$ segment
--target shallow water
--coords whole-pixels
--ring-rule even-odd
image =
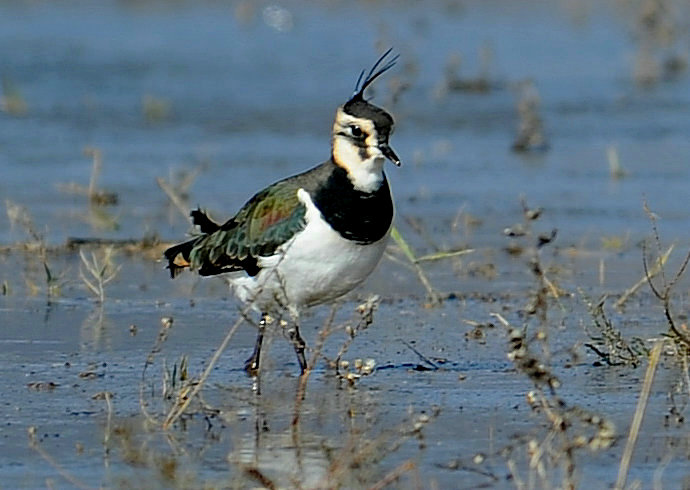
[[[690,241],[690,209],[687,205],[690,92],[686,73],[642,88],[633,72],[643,44],[634,5],[495,1],[427,5],[371,3],[296,4],[290,6],[216,3],[105,2],[98,4],[0,3],[0,52],[5,101],[0,117],[0,196],[10,212],[0,216],[0,279],[7,294],[0,297],[0,367],[4,421],[1,429],[0,470],[4,487],[85,486],[246,486],[253,466],[280,485],[314,487],[352,452],[367,458],[339,480],[345,487],[371,486],[408,459],[416,465],[397,484],[406,487],[512,487],[504,449],[513,444],[521,478],[529,475],[516,435],[545,434],[545,416],[533,413],[524,398],[533,383],[507,359],[507,333],[490,313],[500,313],[516,326],[536,323],[523,312],[536,287],[525,255],[509,255],[503,230],[523,220],[520,199],[545,210],[534,226],[535,234],[558,228],[557,239],[540,254],[548,275],[567,294],[549,302],[550,363],[563,384],[558,393],[568,403],[600,414],[616,425],[618,438],[612,448],[596,453],[579,451],[575,471],[580,485],[613,486],[645,368],[594,366],[598,358],[584,347],[592,320],[582,296],[619,295],[643,276],[641,241],[653,233],[643,202],[657,215],[663,246],[677,244],[669,265],[676,268]],[[336,380],[322,359],[309,380],[297,439],[291,427],[297,382],[294,354],[278,334],[272,343],[261,397],[257,397],[241,368],[254,342],[252,327],[241,327],[211,374],[203,393],[212,414],[206,421],[200,413],[168,432],[144,427],[140,411],[141,374],[165,316],[175,319],[171,333],[143,381],[153,412],[160,416],[163,369],[188,356],[190,375],[197,375],[220,343],[239,310],[220,281],[184,277],[171,283],[157,258],[161,249],[120,251],[114,259],[122,267],[100,308],[80,278],[80,255],[61,247],[70,237],[128,239],[155,236],[164,243],[181,239],[190,227],[156,183],[157,176],[178,183],[180,172],[198,171],[183,207],[205,206],[219,221],[231,215],[256,189],[326,159],[334,109],[350,95],[359,72],[389,45],[401,54],[399,66],[374,87],[375,101],[395,114],[397,126],[391,141],[404,166],[387,170],[396,198],[398,228],[418,254],[467,247],[474,252],[423,266],[433,286],[448,297],[442,307],[427,308],[427,294],[394,245],[374,276],[339,308],[337,323],[352,318],[354,307],[371,292],[383,297],[373,325],[354,340],[346,358],[375,358],[377,369],[350,388]],[[681,369],[667,356],[659,369],[628,479],[675,489],[688,484],[688,432],[669,415],[671,391],[681,411],[689,389],[679,385]],[[511,151],[518,123],[519,84],[530,78],[537,89],[549,149],[522,154]],[[644,287],[622,312],[606,311],[625,337],[657,338],[667,327],[659,304]],[[85,196],[64,189],[71,182],[88,187],[93,162],[83,148],[97,147],[104,157],[97,187],[118,194],[116,207],[90,207]],[[468,80],[485,73],[490,89],[485,93],[443,90],[447,60],[456,53],[463,59],[458,76]],[[29,228],[48,244],[47,264],[56,280],[49,295],[39,249],[22,250],[17,244],[33,241]],[[329,313],[326,307],[314,310],[304,321],[304,335],[312,348]],[[652,53],[687,55],[688,33],[681,27],[668,48],[651,47]],[[423,411],[432,421],[394,451],[390,447]],[[687,278],[675,287],[674,306],[683,315],[689,294]],[[328,339],[323,353],[332,359],[345,338],[339,333]],[[624,176],[612,176],[606,151],[616,149]],[[113,394],[110,423],[106,401],[91,398],[104,390]],[[17,205],[25,209],[33,226],[16,222]],[[677,20],[687,18],[687,6],[672,3]],[[547,468],[548,482],[560,484],[559,469]],[[8,110],[10,97],[23,102],[25,110]],[[36,427],[36,445],[29,444],[28,427]],[[482,465],[471,462],[478,452],[487,456]],[[485,68],[481,52],[491,52]]]

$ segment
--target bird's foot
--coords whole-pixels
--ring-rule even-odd
[[[251,357],[246,360],[244,364],[244,369],[247,374],[252,377],[257,377],[259,370],[259,356],[254,353]]]
[[[301,350],[296,349],[298,360],[300,367],[300,376],[304,375],[307,369],[307,364],[304,353],[304,346],[302,346]]]
[[[295,325],[287,331],[289,339],[292,344],[297,357],[300,368],[300,375],[304,375],[307,369],[307,363],[304,352],[305,352],[306,344],[300,335],[298,327]]]

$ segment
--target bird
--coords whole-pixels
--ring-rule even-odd
[[[394,128],[394,119],[388,112],[365,99],[365,91],[372,83],[396,64],[399,55],[389,58],[392,48],[382,54],[365,76],[366,69],[359,74],[352,97],[337,108],[332,130],[330,159],[310,169],[276,182],[252,196],[232,218],[221,224],[213,220],[201,208],[191,211],[190,216],[199,233],[191,239],[169,248],[163,253],[172,279],[187,267],[202,276],[224,275],[238,300],[260,315],[257,335],[252,355],[244,364],[245,371],[255,377],[259,373],[262,344],[266,328],[272,318],[289,318],[282,324],[297,356],[301,376],[307,369],[305,354],[306,344],[299,332],[299,315],[307,308],[332,301],[353,290],[371,274],[382,258],[391,231],[394,215],[394,204],[389,184],[383,168],[386,159],[399,167],[402,163],[388,142]]]

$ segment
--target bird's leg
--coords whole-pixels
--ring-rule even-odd
[[[261,319],[258,326],[258,332],[253,352],[250,358],[247,359],[244,366],[245,371],[252,376],[257,376],[259,370],[260,362],[261,349],[265,331],[268,320],[268,316],[266,313],[262,313]]]
[[[297,356],[301,371],[300,374],[304,374],[307,368],[307,363],[304,355],[306,344],[300,335],[298,323],[294,320],[287,332],[289,339],[293,345],[293,347]]]

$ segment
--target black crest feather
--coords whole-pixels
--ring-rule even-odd
[[[364,100],[364,90],[377,78],[395,65],[399,57],[399,54],[388,60],[384,65],[380,67],[383,62],[393,50],[392,46],[379,58],[369,71],[366,77],[364,79],[365,69],[361,72],[356,83],[355,92],[350,101],[360,100]]]

